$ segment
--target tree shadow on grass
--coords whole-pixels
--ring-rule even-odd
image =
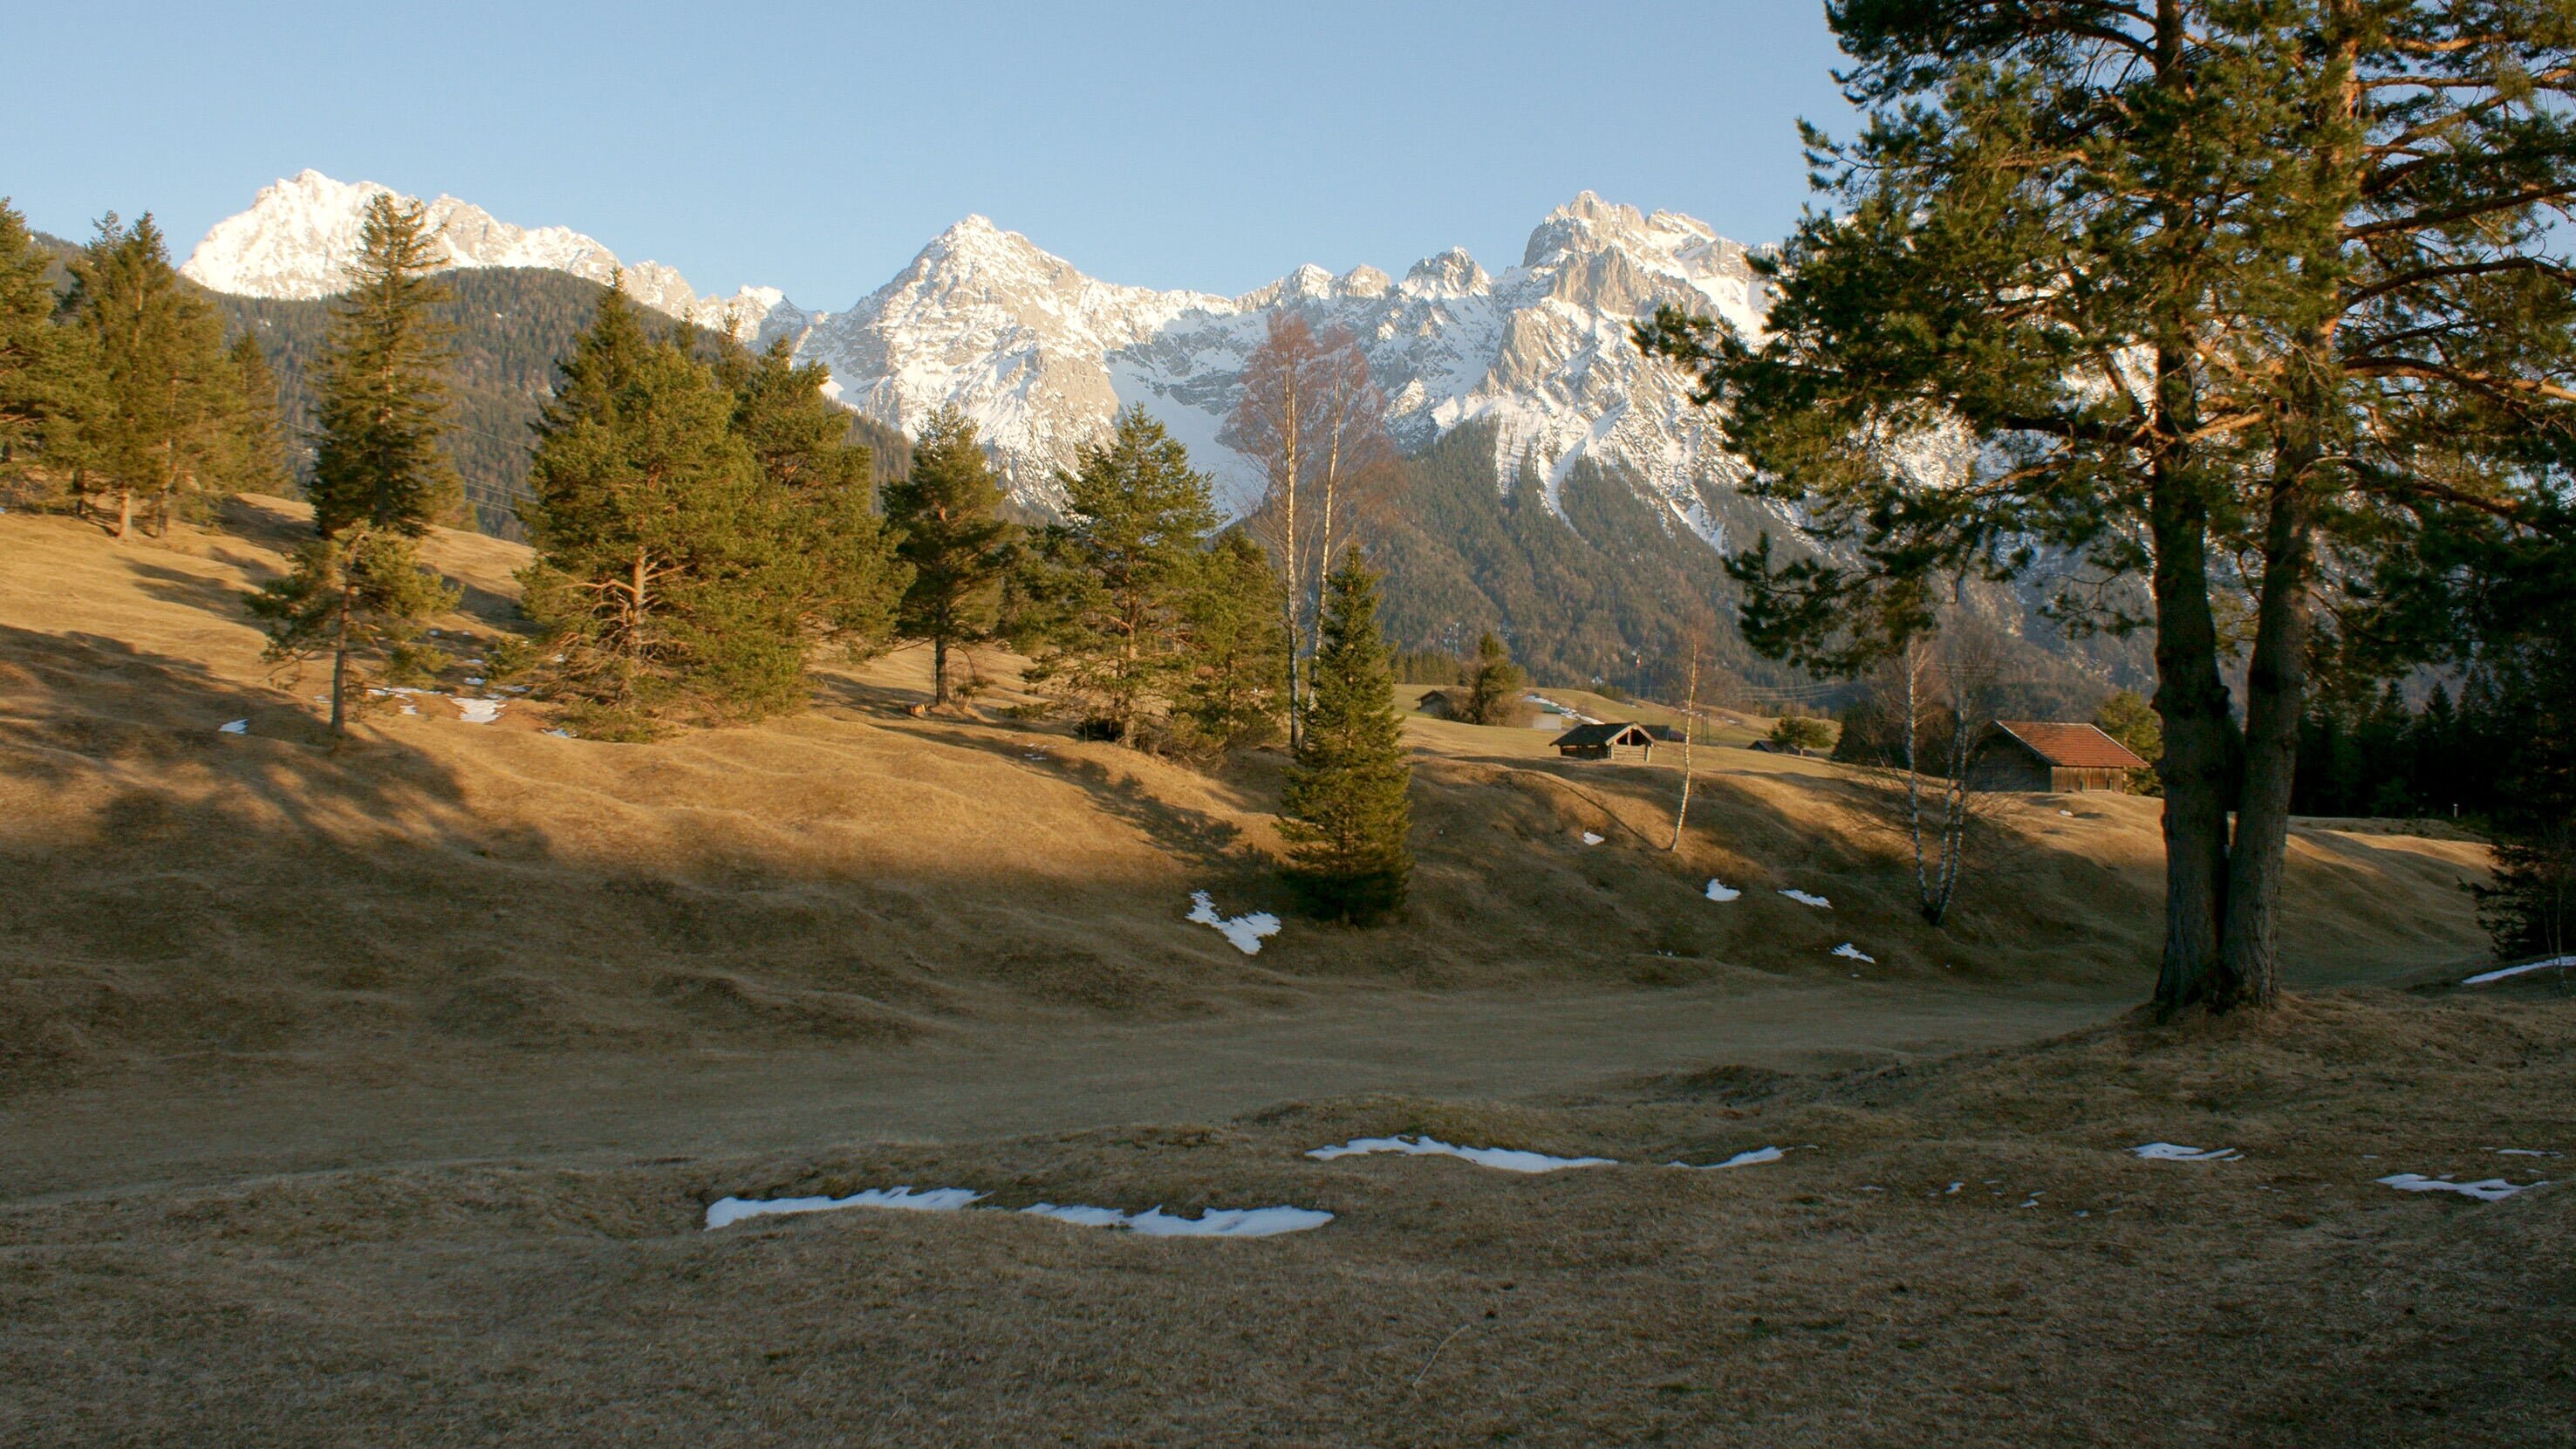
[[[0,740],[9,774],[44,786],[61,785],[98,770],[153,772],[192,765],[205,767],[251,793],[263,806],[303,826],[349,816],[380,818],[456,808],[464,797],[452,772],[402,745],[366,737],[336,752],[323,721],[283,691],[218,678],[199,662],[139,649],[122,640],[87,634],[52,634],[0,625],[0,711],[10,722]],[[239,735],[222,732],[233,720],[246,722]]]
[[[1085,791],[1102,811],[1136,828],[1165,852],[1195,865],[1237,873],[1255,867],[1254,855],[1244,847],[1241,827],[1215,816],[1154,798],[1104,762],[1048,751],[1043,760],[1032,760],[1026,742],[941,721],[916,722],[907,720],[890,726],[914,738],[984,753],[1031,771],[1069,782]]]
[[[248,592],[230,582],[138,560],[128,562],[143,592],[156,599],[208,612],[247,625],[251,618],[244,603]]]

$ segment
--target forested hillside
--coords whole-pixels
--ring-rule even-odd
[[[493,268],[451,271],[440,277],[453,295],[437,317],[456,329],[452,424],[443,441],[464,480],[474,528],[500,537],[524,537],[514,509],[526,495],[533,424],[556,379],[556,364],[591,320],[603,288],[595,283],[550,270]],[[279,378],[287,426],[299,438],[311,422],[307,375],[326,334],[330,302],[255,298],[207,293],[225,312],[230,333],[249,330],[259,337]],[[905,467],[908,451],[900,434],[854,415],[853,435],[874,449],[880,478]]]
[[[1679,698],[1694,639],[1702,642],[1703,682],[1714,699],[1738,694],[1829,705],[1842,693],[1750,650],[1733,618],[1737,593],[1716,550],[1644,501],[1637,488],[1586,459],[1572,466],[1560,492],[1564,518],[1546,510],[1534,485],[1504,492],[1495,477],[1491,425],[1478,423],[1457,429],[1413,459],[1378,561],[1387,570],[1385,626],[1399,648],[1464,656],[1485,630],[1494,630],[1540,683],[1612,685],[1644,696]],[[2139,642],[2102,637],[2072,641],[2000,592],[1989,588],[1986,608],[2022,645],[2011,662],[2020,692],[2052,709],[2088,711],[2113,680],[2127,680],[2139,665]]]

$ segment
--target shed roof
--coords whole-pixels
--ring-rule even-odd
[[[1619,738],[1628,731],[1641,728],[1633,722],[1613,721],[1581,725],[1562,734],[1552,742],[1557,746],[1605,746],[1621,742]],[[1651,735],[1638,742],[1651,743]]]
[[[2016,721],[1997,721],[1995,726],[2022,743],[2050,765],[2063,768],[2102,768],[2145,769],[2148,763],[2094,725],[2085,723]]]

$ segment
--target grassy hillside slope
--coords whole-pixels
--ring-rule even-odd
[[[1403,921],[1371,933],[1294,921],[1254,960],[1183,918],[1192,890],[1211,889],[1226,912],[1286,908],[1270,867],[1279,758],[1259,755],[1217,775],[1070,738],[1050,724],[908,717],[926,691],[917,651],[822,677],[811,713],[635,746],[556,737],[542,703],[515,698],[496,725],[463,724],[443,698],[369,720],[346,750],[327,749],[310,683],[273,678],[238,604],[302,527],[293,504],[238,506],[231,533],[120,548],[65,518],[0,517],[0,1080],[48,1079],[169,1055],[274,1063],[303,1054],[489,1047],[611,1051],[910,1040],[1033,1012],[1148,1020],[1291,1005],[1341,987],[1500,991],[1622,990],[1785,980],[2083,992],[2116,1004],[2145,990],[2156,937],[2156,804],[2122,797],[2032,797],[2019,803],[1948,932],[1915,921],[1895,836],[1860,808],[1864,786],[1834,765],[1705,747],[1688,840],[1668,854],[1673,771],[1556,762],[1540,733],[1416,720],[1418,882]],[[2474,843],[2310,829],[2294,842],[2289,948],[2294,981],[2353,980],[2478,953],[2462,880],[2483,868]],[[467,591],[465,612],[443,622],[461,659],[510,618],[517,545],[443,532],[430,553]],[[998,705],[1015,698],[1007,660],[992,660]],[[1746,892],[1723,906],[1701,893],[1712,876]],[[1791,885],[1834,901],[1817,911],[1776,894]],[[1846,941],[1877,960],[1863,967],[1829,954]]]

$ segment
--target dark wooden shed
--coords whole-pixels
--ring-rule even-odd
[[[2126,791],[2131,770],[2146,769],[2148,764],[2091,723],[1996,721],[1968,775],[1972,789],[1994,792],[2049,792]]]
[[[1594,760],[1606,759],[1620,762],[1649,763],[1655,740],[1653,733],[1644,726],[1633,722],[1604,722],[1578,726],[1557,737],[1554,742],[1562,758]]]

